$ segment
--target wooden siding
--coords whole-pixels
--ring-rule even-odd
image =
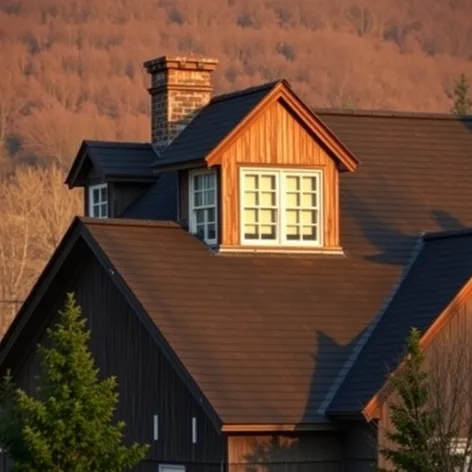
[[[126,438],[148,443],[152,446],[148,459],[135,469],[141,471],[156,471],[158,463],[183,464],[188,472],[219,471],[224,460],[225,448],[224,436],[217,432],[215,428],[136,315],[116,288],[110,276],[91,255],[88,249],[83,247],[68,259],[69,266],[82,262],[74,280],[65,273],[60,273],[49,291],[55,290],[57,295],[43,298],[46,302],[38,306],[38,314],[44,315],[44,323],[50,325],[67,291],[75,291],[92,332],[90,347],[103,376],[116,375],[119,383],[119,404],[116,417],[127,422]],[[20,386],[30,392],[35,388],[34,376],[38,373],[39,361],[35,351],[30,350],[23,362],[13,370],[15,378]],[[159,417],[159,441],[153,441],[153,417],[156,413]],[[197,444],[192,444],[192,417],[197,417]],[[44,328],[35,334],[34,345],[42,340]]]
[[[240,207],[239,196],[239,169],[244,166],[277,167],[315,169],[323,170],[323,181],[324,249],[339,249],[339,187],[338,170],[335,162],[317,139],[309,133],[297,118],[288,111],[280,102],[276,102],[263,114],[246,128],[227,148],[222,151],[221,168],[223,208],[222,217],[222,247],[232,247],[240,245],[239,211]]]
[[[452,417],[459,418],[461,413],[471,411],[472,381],[470,374],[472,367],[472,299],[469,299],[455,308],[452,316],[441,328],[432,342],[426,349],[425,367],[429,374],[429,381],[432,385],[431,398],[439,399],[439,406],[443,412],[449,408],[453,408]],[[392,429],[390,408],[392,404],[398,401],[398,395],[397,391],[392,391],[381,407],[381,418],[379,424],[379,447],[391,447],[392,445],[386,438],[386,433]],[[387,462],[379,455],[379,464],[383,467],[388,466]],[[449,395],[463,396],[461,401]]]
[[[309,434],[300,433],[265,435],[234,435],[228,437],[228,472],[276,472],[310,472],[314,471],[327,472],[343,472],[342,437],[342,432],[318,432]]]

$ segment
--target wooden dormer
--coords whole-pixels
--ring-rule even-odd
[[[223,137],[209,149],[199,150],[198,144],[185,150],[186,143],[198,138],[205,142],[204,127],[215,128],[224,117],[223,108],[229,113],[236,113],[243,99],[250,103],[249,94],[261,94],[261,87],[216,98],[202,111],[156,163],[156,172],[172,168],[180,168],[179,217],[182,223],[220,251],[313,252],[339,253],[341,249],[339,215],[339,173],[355,171],[359,162],[294,93],[285,80],[270,85],[267,91]],[[218,129],[214,129],[214,134],[218,135]]]

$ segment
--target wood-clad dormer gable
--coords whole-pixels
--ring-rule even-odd
[[[214,98],[210,102],[162,154],[155,164],[155,171],[159,173],[171,169],[179,169],[179,221],[219,251],[306,252],[340,253],[341,249],[339,230],[339,173],[353,172],[359,164],[355,157],[302,101],[284,79],[270,84]]]

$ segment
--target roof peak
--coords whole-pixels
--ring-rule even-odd
[[[472,227],[465,227],[460,229],[454,230],[449,230],[432,232],[428,232],[424,233],[423,238],[426,242],[427,241],[442,239],[446,239],[460,237],[468,236],[472,236]]]
[[[222,101],[227,100],[262,91],[268,89],[270,89],[281,83],[283,83],[290,87],[289,83],[284,79],[281,79],[273,81],[264,83],[260,85],[252,86],[247,88],[234,91],[223,94],[218,95],[212,98],[209,104]]]
[[[456,115],[444,113],[431,113],[423,112],[401,111],[380,110],[354,109],[351,110],[347,109],[313,108],[314,113],[320,115],[340,115],[362,117],[391,118],[403,118],[422,119],[429,120],[433,119],[438,120],[467,121],[472,121],[472,115]]]

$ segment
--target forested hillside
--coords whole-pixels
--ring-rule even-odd
[[[220,64],[215,75],[216,92],[222,92],[281,77],[287,78],[298,93],[312,105],[317,106],[449,112],[454,81],[463,71],[472,78],[472,0],[462,0],[216,0],[0,0],[0,62],[2,66],[0,94],[0,171],[3,175],[0,217],[0,299],[10,314],[27,291],[73,214],[80,212],[79,195],[68,193],[62,184],[62,172],[69,164],[83,138],[147,140],[149,133],[147,82],[142,66],[144,60],[166,53],[196,53],[219,58]]]

